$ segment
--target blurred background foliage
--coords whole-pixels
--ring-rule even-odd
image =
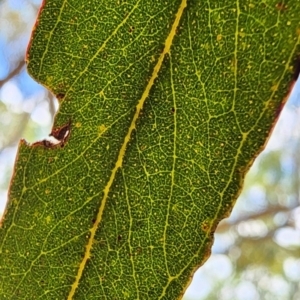
[[[229,218],[222,221],[217,230],[211,256],[205,264],[195,273],[194,278],[184,297],[185,300],[216,299],[237,299],[245,300],[268,299],[300,299],[300,209],[299,205],[300,135],[300,81],[298,81],[283,111],[265,150],[260,154],[246,177],[243,190]],[[49,134],[58,103],[51,93],[32,79],[27,73],[24,59],[31,32],[42,0],[1,0],[0,5],[0,199],[0,215],[4,211],[9,183],[20,138],[25,138],[29,143],[43,139]]]

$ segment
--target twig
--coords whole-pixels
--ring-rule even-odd
[[[0,88],[3,85],[19,73],[25,65],[25,60],[21,60],[23,61],[19,61],[19,63],[16,68],[7,75],[7,77],[2,80],[0,80]]]

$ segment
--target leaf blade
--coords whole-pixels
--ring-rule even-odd
[[[267,78],[272,64],[263,57],[261,61],[262,67],[248,56],[254,78],[250,74],[242,54],[240,59],[238,48],[244,48],[243,33],[239,28],[240,24],[249,22],[245,37],[260,51],[259,38],[264,38],[267,21],[274,25],[274,16],[278,15],[275,5],[262,13],[258,3],[255,8],[258,15],[265,14],[264,24],[256,39],[251,39],[256,33],[248,8],[239,6],[235,3],[226,7],[228,16],[220,18],[221,9],[191,1],[168,57],[163,64],[156,82],[138,119],[124,156],[124,166],[117,171],[112,190],[105,208],[106,212],[97,232],[93,250],[74,299],[92,298],[102,292],[102,297],[128,299],[146,298],[171,299],[178,298],[194,267],[205,260],[212,239],[211,234],[220,219],[228,213],[239,189],[243,175],[251,158],[261,147],[274,119],[274,110],[284,93],[271,88],[275,86],[287,88],[291,55],[283,50],[279,57],[287,59],[285,64],[278,63],[279,71],[274,72],[273,78]],[[136,113],[136,100],[143,89],[134,90],[135,83],[142,86],[161,54],[157,50],[171,29],[158,31],[154,46],[138,49],[140,55],[133,55],[135,47],[127,51],[118,34],[138,9],[139,4],[146,5],[147,1],[140,1],[129,6],[125,22],[120,18],[119,26],[114,24],[101,45],[88,54],[92,59],[85,64],[88,57],[84,50],[90,48],[96,35],[92,31],[89,39],[79,30],[70,31],[70,36],[79,35],[78,44],[73,43],[73,51],[67,44],[59,48],[59,32],[69,33],[62,25],[83,23],[80,17],[88,23],[83,30],[95,27],[88,22],[96,13],[82,17],[85,7],[76,15],[76,10],[63,14],[63,10],[57,9],[58,20],[50,31],[59,55],[50,57],[45,54],[52,48],[43,42],[49,33],[39,40],[37,36],[43,34],[42,19],[40,23],[41,29],[36,33],[35,50],[30,54],[31,60],[29,67],[34,72],[38,69],[38,79],[53,89],[55,93],[64,95],[56,122],[62,126],[70,117],[74,118],[70,139],[64,149],[28,148],[25,144],[21,145],[19,164],[14,181],[15,188],[22,182],[23,191],[12,191],[12,204],[26,206],[22,217],[15,217],[15,228],[20,227],[21,220],[24,228],[42,227],[38,235],[43,242],[29,258],[23,276],[28,282],[16,281],[25,286],[32,280],[29,270],[47,278],[47,295],[39,282],[39,294],[50,298],[65,298],[76,275],[86,245],[91,236],[96,211],[111,172],[120,158],[118,153]],[[137,61],[145,63],[145,56],[148,61],[146,70],[141,66],[141,80],[129,80]],[[179,6],[179,1],[172,6],[170,16],[163,24],[169,24]],[[257,93],[260,76],[266,76],[265,86]],[[299,44],[299,37],[288,45],[292,53]],[[42,165],[42,169],[35,168],[35,176],[26,165]],[[106,61],[113,66],[112,71],[107,71],[102,67]],[[51,290],[51,286],[57,277],[61,275],[61,281]],[[250,92],[260,95],[257,100],[247,97]],[[128,56],[134,61],[120,64],[120,56],[126,62]],[[58,271],[46,275],[47,266]],[[34,61],[39,51],[43,54],[41,62],[39,58]],[[37,237],[31,236],[31,243],[38,243]],[[150,25],[147,28],[149,37],[153,31]],[[37,217],[27,221],[29,213]],[[221,20],[233,25],[227,28]],[[256,135],[259,128],[265,135]],[[21,292],[14,286],[14,295]],[[46,5],[44,17],[50,10]],[[205,31],[201,22],[209,26]],[[11,241],[16,243],[15,237],[11,234]],[[211,72],[217,65],[218,73]],[[277,53],[270,55],[275,61]],[[68,55],[79,59],[69,60]],[[123,83],[130,88],[124,91]],[[159,9],[152,13],[155,17]],[[26,244],[25,236],[21,244]],[[21,213],[19,208],[14,214]],[[119,44],[115,44],[112,35]],[[264,46],[272,44],[264,42]]]

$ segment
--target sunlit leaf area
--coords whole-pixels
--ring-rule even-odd
[[[266,299],[300,299],[300,211],[299,202],[300,180],[300,82],[297,82],[280,116],[279,120],[265,149],[256,160],[246,177],[243,190],[229,218],[220,223],[216,232],[211,258],[195,273],[193,280],[184,297],[185,300],[216,299],[241,299],[245,300]],[[41,1],[37,0],[5,0],[0,2],[0,199],[0,213],[3,213],[7,199],[7,193],[19,142],[22,138],[31,143],[45,138],[51,130],[52,122],[58,107],[58,103],[54,96],[30,77],[26,70],[25,59],[26,49]]]

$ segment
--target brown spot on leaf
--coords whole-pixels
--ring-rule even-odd
[[[61,100],[65,97],[65,93],[58,93],[57,95],[56,93],[56,98],[60,101]]]
[[[282,2],[280,2],[276,4],[276,8],[280,11],[282,11],[282,12],[286,10],[288,6],[284,3]]]

